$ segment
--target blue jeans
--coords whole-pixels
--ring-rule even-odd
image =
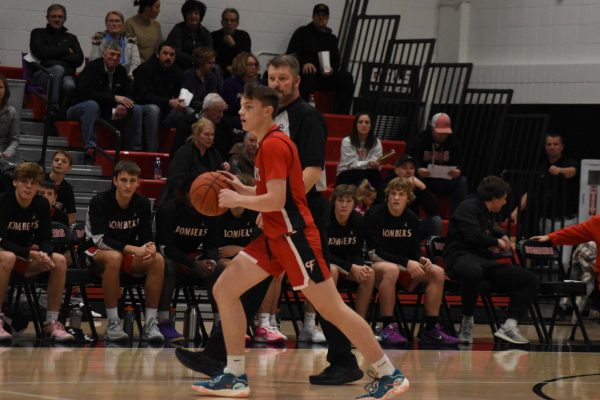
[[[179,120],[183,117],[185,113],[172,109],[162,115],[160,107],[154,104],[141,105],[143,116],[144,138],[144,150],[150,152],[156,152],[158,149],[159,128],[172,128],[176,127]]]
[[[60,99],[68,97],[71,92],[77,87],[73,76],[65,75],[65,71],[63,67],[59,65],[56,65],[48,68],[53,74],[53,81],[50,81],[48,76],[42,71],[36,71],[32,77],[32,82],[35,84],[45,86],[52,85],[52,97],[48,99],[49,108],[57,112],[60,108]]]

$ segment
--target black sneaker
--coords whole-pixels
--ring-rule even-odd
[[[363,371],[356,365],[346,366],[348,365],[337,365],[331,364],[319,374],[309,376],[310,383],[316,385],[340,385],[356,381],[362,379],[364,375]]]
[[[211,377],[216,375],[222,373],[225,366],[225,363],[209,355],[204,351],[194,352],[181,348],[177,348],[175,352],[177,359],[186,367],[195,371]]]
[[[95,165],[96,157],[96,149],[90,147],[85,150],[84,157],[83,161],[85,165]]]

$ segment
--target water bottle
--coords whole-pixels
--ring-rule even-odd
[[[189,305],[185,312],[184,319],[184,337],[188,342],[192,341],[193,342],[197,340],[198,334],[198,308],[194,305]]]
[[[123,331],[131,338],[133,337],[134,317],[135,319],[134,313],[134,309],[132,305],[130,304],[126,304],[124,308],[124,312]]]
[[[309,95],[308,104],[314,108],[316,108],[316,105],[315,96],[312,94]]]
[[[69,314],[69,323],[71,328],[81,329],[82,313],[80,306],[76,304],[71,306]]]
[[[162,177],[161,165],[161,161],[160,157],[156,157],[154,164],[154,179],[156,180],[160,180]]]

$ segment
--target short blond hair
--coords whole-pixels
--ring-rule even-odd
[[[37,184],[41,183],[44,176],[44,171],[42,167],[36,163],[30,162],[20,162],[15,168],[13,175],[13,180],[21,182],[27,181],[29,179],[33,179]]]
[[[408,202],[410,203],[415,200],[415,195],[413,191],[412,184],[409,180],[405,178],[398,177],[391,180],[386,186],[385,191],[386,199],[391,191],[397,191],[405,193],[407,196]]]
[[[124,15],[119,11],[117,10],[108,11],[105,17],[105,25],[108,21],[108,19],[110,15],[116,15],[120,18],[122,23],[126,22],[125,21]]]
[[[203,131],[205,127],[210,125],[214,128],[215,127],[214,123],[207,118],[203,117],[199,119],[192,125],[192,137],[195,137]]]

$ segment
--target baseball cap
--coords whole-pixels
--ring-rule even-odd
[[[436,113],[432,118],[430,124],[434,132],[440,134],[451,134],[452,132],[451,124],[451,120],[447,113]]]
[[[321,3],[314,6],[313,11],[313,16],[317,14],[322,13],[328,15],[329,15],[329,7],[326,5]]]
[[[416,162],[414,159],[411,155],[405,153],[399,157],[396,163],[396,167],[398,167],[405,163],[406,162],[410,161],[414,163],[416,166]]]

